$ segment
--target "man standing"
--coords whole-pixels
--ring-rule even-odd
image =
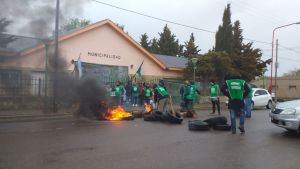
[[[158,111],[165,113],[166,110],[169,103],[169,95],[164,85],[163,79],[158,82],[160,83],[156,85],[155,83],[154,88],[154,101],[159,104],[158,105],[157,107]]]
[[[210,114],[214,114],[215,112],[216,107],[217,105],[217,109],[219,116],[220,114],[220,109],[219,94],[219,86],[217,83],[216,85],[214,81],[211,81],[209,87],[209,91],[210,97],[212,104],[212,113]]]
[[[252,110],[251,103],[253,95],[253,93],[252,88],[250,84],[248,84],[248,86],[250,90],[249,94],[245,97],[244,102],[244,109],[246,118],[251,118],[251,110],[252,112],[251,108]]]
[[[146,104],[150,104],[151,97],[153,96],[152,90],[150,89],[149,84],[146,84],[145,88],[144,89],[144,96],[145,102]]]
[[[243,110],[244,106],[244,97],[246,97],[249,93],[250,92],[249,88],[247,84],[245,84],[245,81],[241,79],[240,75],[232,75],[231,77],[227,79],[226,77],[226,81],[224,85],[222,86],[221,90],[225,96],[229,97],[228,108],[230,112],[231,126],[231,128],[232,134],[236,134],[236,114],[240,112],[240,122],[239,129],[241,133],[244,133],[245,131],[244,127],[245,115]]]
[[[125,93],[126,93],[124,86],[122,85],[120,81],[118,81],[116,86],[115,87],[115,96],[116,96],[118,101],[118,105],[123,105],[123,101],[124,97],[123,99]]]
[[[135,107],[133,106],[137,107],[138,105],[139,90],[139,87],[135,81],[132,87],[132,90],[133,102],[132,106]]]
[[[186,90],[189,84],[189,82],[187,79],[184,83],[184,84],[181,85],[180,88],[181,104],[180,102],[181,111],[186,111],[187,107],[186,109],[186,102],[184,94],[185,94],[185,90]]]
[[[196,114],[193,108],[193,104],[195,99],[196,93],[197,92],[199,96],[200,92],[196,89],[196,86],[195,86],[193,81],[191,81],[185,88],[184,101],[185,99],[185,105],[187,109],[187,117],[195,117],[196,115]]]

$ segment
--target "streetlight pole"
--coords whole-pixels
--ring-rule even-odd
[[[193,64],[193,80],[195,83],[195,76],[196,64],[198,60],[198,58],[192,58],[191,60]]]
[[[274,50],[274,43],[275,31],[278,29],[286,27],[293,25],[300,24],[300,22],[294,22],[296,23],[292,23],[277,27],[273,29],[272,38],[272,51],[271,55],[272,53],[271,60],[272,58],[271,71],[270,81],[269,88],[269,93],[272,94],[272,86],[273,74],[273,70],[272,72],[273,68],[273,64]],[[275,92],[275,96],[276,98],[276,94]]]

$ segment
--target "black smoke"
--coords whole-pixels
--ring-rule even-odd
[[[1,0],[0,9],[0,17],[5,18],[13,22],[12,23],[9,28],[9,33],[20,34],[24,35],[37,37],[41,38],[45,38],[50,36],[54,29],[55,18],[56,4],[56,0]],[[90,2],[87,0],[60,0],[60,24],[65,22],[69,17],[73,16],[80,17],[83,12],[83,8],[85,4]]]

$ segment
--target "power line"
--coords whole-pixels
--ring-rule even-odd
[[[214,34],[217,32],[209,30],[188,25],[177,22],[164,19],[156,17],[139,12],[127,9],[117,6],[100,1],[96,0],[90,0],[107,6],[108,6],[125,11],[139,15],[153,19],[165,22],[170,23],[181,26],[197,30],[210,33],[213,34]],[[258,43],[266,44],[271,45],[271,43],[269,42],[262,41],[258,40],[248,39],[249,38],[244,38],[244,40],[246,40]]]
[[[199,28],[192,26],[187,25],[172,21],[156,17],[145,14],[131,10],[123,8],[113,5],[99,1],[95,0],[92,0],[92,1],[108,6],[119,9],[125,11],[136,14],[146,17],[162,21],[169,23],[171,23],[177,25],[186,27],[202,31],[214,34],[217,32],[214,31],[207,30],[205,29]]]

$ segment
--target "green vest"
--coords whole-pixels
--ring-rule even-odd
[[[133,96],[138,96],[139,95],[138,90],[139,90],[139,86],[135,85],[132,86]]]
[[[188,86],[190,90],[189,89],[189,93],[186,97],[186,99],[191,100],[193,100],[195,97],[196,91],[196,87],[193,85],[189,86]]]
[[[115,95],[118,96],[122,95],[123,93],[123,86],[121,85],[117,85],[115,88]]]
[[[144,94],[146,98],[152,97],[151,96],[151,92],[152,92],[150,88],[147,88],[144,90]]]
[[[218,97],[219,93],[218,94],[219,88],[218,84],[213,84],[215,85],[210,85],[209,88],[210,92],[210,96],[211,98],[214,97]]]
[[[243,100],[244,87],[245,81],[240,79],[235,79],[231,80],[227,80],[226,82],[230,96],[231,99],[234,100]]]
[[[157,85],[156,89],[161,96],[163,97],[168,96],[168,92],[162,87],[158,85]]]

